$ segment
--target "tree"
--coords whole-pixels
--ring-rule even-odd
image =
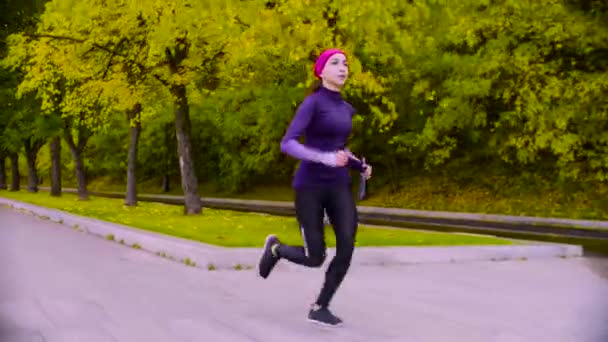
[[[19,167],[19,154],[23,146],[23,142],[22,137],[24,133],[22,126],[23,122],[19,114],[20,107],[14,97],[14,91],[10,90],[5,93],[4,109],[0,113],[0,126],[2,137],[0,141],[0,150],[4,155],[9,157],[11,164],[11,182],[10,191],[20,191],[21,185]],[[6,75],[14,76],[14,74],[7,73]]]
[[[400,97],[392,97],[390,86],[398,81],[403,63],[399,54],[411,45],[406,32],[402,38],[394,14],[407,7],[407,2],[395,1],[375,4],[371,2],[352,2],[337,0],[290,0],[267,2],[265,8],[260,5],[241,9],[238,18],[244,29],[227,48],[227,66],[221,74],[222,83],[213,99],[215,107],[207,109],[209,118],[218,129],[219,136],[215,138],[219,149],[217,153],[225,187],[233,191],[239,191],[255,180],[264,179],[270,172],[274,176],[291,176],[289,165],[294,165],[295,161],[285,158],[276,147],[297,106],[305,98],[305,88],[313,82],[312,65],[321,51],[330,47],[342,47],[349,57],[350,79],[344,91],[346,99],[355,105],[357,113],[354,119],[355,138],[348,143],[358,155],[378,150],[384,153],[389,138],[386,133],[398,116],[395,101]],[[373,135],[375,144],[363,144],[362,140]],[[310,11],[308,6],[314,6],[319,11]],[[213,115],[223,111],[223,116]],[[279,174],[277,170],[287,170]],[[379,132],[384,136],[378,139]]]
[[[21,117],[19,121],[21,122],[21,138],[23,145],[28,167],[28,186],[27,188],[29,192],[38,192],[39,179],[36,162],[38,153],[47,140],[50,133],[49,128],[44,116],[39,115],[39,104],[32,96],[28,96],[23,99],[23,102],[30,102],[29,105],[22,104],[20,113]]]
[[[502,1],[491,4],[487,1],[469,1],[453,9],[445,3],[436,10],[445,27],[433,27],[437,40],[419,55],[414,81],[413,95],[425,99],[417,103],[426,117],[424,127],[418,136],[407,141],[404,134],[397,134],[395,141],[399,146],[405,143],[426,152],[426,165],[445,165],[446,161],[465,158],[469,164],[489,159],[503,160],[513,167],[537,166],[546,165],[556,170],[562,179],[577,179],[584,174],[595,174],[596,180],[607,180],[608,162],[605,136],[607,105],[601,94],[608,90],[607,70],[608,46],[604,38],[606,31],[597,19],[590,19],[570,10],[561,0],[544,2]]]
[[[311,69],[315,58],[325,47],[344,47],[349,57],[351,76],[343,96],[358,109],[353,123],[354,137],[348,144],[355,153],[365,155],[375,167],[375,184],[386,180],[397,188],[408,174],[436,173],[476,180],[479,169],[516,176],[531,172],[555,180],[606,182],[608,171],[607,111],[608,61],[606,6],[602,1],[579,0],[535,2],[521,0],[409,1],[390,0],[381,4],[340,0],[221,1],[209,0],[201,2],[173,1],[142,6],[133,2],[56,0],[50,3],[36,36],[22,36],[42,46],[38,66],[46,69],[48,85],[33,82],[29,89],[43,89],[47,95],[39,95],[45,114],[55,107],[65,122],[78,123],[81,107],[86,109],[81,123],[98,134],[93,152],[104,156],[104,167],[92,173],[128,174],[126,203],[134,203],[135,169],[145,177],[179,175],[186,198],[185,212],[199,213],[198,181],[214,179],[223,189],[238,192],[267,179],[286,181],[297,163],[279,152],[278,142],[312,79]],[[104,149],[104,142],[121,139],[126,143]],[[10,126],[1,144],[9,146],[13,137]],[[7,124],[14,111],[2,116]]]
[[[202,207],[198,187],[198,181],[192,154],[190,109],[188,98],[188,85],[197,84],[204,89],[211,89],[215,88],[214,75],[214,68],[224,54],[224,50],[231,35],[235,31],[234,20],[229,14],[235,15],[237,10],[231,2],[208,0],[191,3],[183,0],[177,0],[138,8],[146,23],[152,27],[148,37],[148,42],[151,47],[146,64],[147,70],[165,86],[171,94],[175,110],[175,124],[183,192],[185,197],[185,214],[201,213]]]
[[[50,148],[51,162],[51,186],[50,195],[55,197],[59,197],[62,193],[61,176],[61,165],[60,161],[61,149],[61,141],[59,135],[54,135],[51,139],[49,147]]]
[[[49,3],[36,38],[45,44],[57,44],[56,48],[65,51],[68,57],[60,57],[69,61],[81,61],[67,65],[57,65],[64,74],[70,73],[87,82],[94,78],[85,66],[96,71],[104,70],[104,76],[113,72],[114,84],[125,80],[134,89],[141,91],[143,87],[150,87],[149,76],[167,88],[171,95],[175,110],[175,123],[183,191],[185,196],[185,212],[189,214],[200,213],[202,209],[198,187],[198,183],[192,156],[191,135],[188,95],[188,85],[196,84],[213,87],[211,75],[214,71],[210,66],[215,65],[222,54],[224,43],[230,35],[231,21],[224,16],[232,9],[222,9],[223,2],[212,0],[191,4],[185,1],[176,1],[143,6],[136,3],[88,1],[74,3],[70,0],[56,0]],[[56,55],[47,57],[58,62]],[[139,108],[137,103],[130,108]],[[89,25],[95,21],[99,25]],[[82,18],[95,19],[89,21]],[[79,88],[85,84],[79,83]]]
[[[0,188],[6,188],[5,157],[10,154],[12,163],[13,176],[12,185],[12,190],[18,190],[20,186],[18,167],[18,155],[20,135],[15,130],[17,126],[28,123],[27,121],[19,122],[13,117],[16,111],[24,110],[19,106],[24,104],[27,108],[28,101],[20,102],[15,100],[15,90],[19,77],[19,73],[8,69],[0,63],[0,114],[2,118],[0,126],[0,168]],[[30,29],[35,26],[36,17],[42,10],[45,1],[35,0],[27,1],[5,1],[0,4],[0,22],[4,23],[0,31],[0,60],[6,57],[8,49],[7,38],[10,34]],[[35,166],[32,170],[31,158],[28,159],[30,178],[28,189],[32,191],[37,191],[37,184],[33,186],[33,181],[37,181]],[[30,158],[37,145],[37,140],[35,144],[27,144]],[[29,135],[30,131],[22,130],[26,135],[25,142],[31,142],[36,139]],[[12,122],[12,128],[7,124]]]

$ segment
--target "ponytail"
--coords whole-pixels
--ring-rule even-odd
[[[309,88],[308,87],[305,93],[306,97],[307,96],[317,91],[322,85],[322,80],[320,79],[316,79]]]

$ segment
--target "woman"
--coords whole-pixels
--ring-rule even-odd
[[[293,181],[295,192],[295,209],[303,240],[303,246],[291,246],[283,244],[275,235],[268,235],[258,267],[260,276],[266,279],[280,258],[308,267],[320,267],[326,258],[326,245],[324,239],[324,211],[328,216],[336,235],[336,254],[325,273],[325,281],[318,297],[309,312],[308,319],[314,322],[331,325],[337,325],[343,322],[329,310],[329,303],[343,280],[351,263],[357,227],[357,213],[351,189],[351,181],[348,168],[357,170],[366,178],[371,177],[371,167],[353,156],[346,146],[346,142],[352,130],[352,117],[355,111],[353,107],[342,99],[341,90],[348,76],[348,68],[346,54],[340,49],[330,49],[323,52],[316,61],[314,71],[317,81],[317,87],[300,105],[281,142],[281,151],[301,161]],[[300,136],[305,136],[305,145],[297,141]]]

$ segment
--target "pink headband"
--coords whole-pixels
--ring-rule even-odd
[[[317,78],[320,78],[322,72],[325,65],[329,59],[329,58],[335,54],[342,54],[346,55],[342,50],[338,49],[327,49],[318,57],[314,67],[314,73]]]

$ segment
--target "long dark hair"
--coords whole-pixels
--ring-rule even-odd
[[[307,96],[317,91],[322,85],[322,81],[321,79],[317,79],[306,89],[305,94]]]

